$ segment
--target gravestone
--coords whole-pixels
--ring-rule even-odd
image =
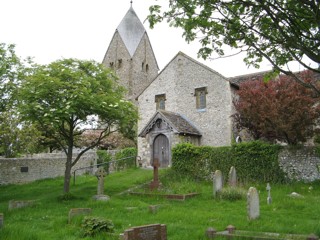
[[[149,208],[149,212],[154,214],[158,212],[159,206],[160,205],[150,205]]]
[[[8,209],[11,210],[11,209],[22,208],[32,206],[35,204],[35,200],[10,200],[9,203]]]
[[[213,194],[215,198],[217,194],[217,193],[222,190],[223,185],[222,172],[220,170],[216,170],[214,174],[213,181]]]
[[[97,195],[94,196],[93,199],[103,201],[107,201],[111,198],[109,196],[105,195],[104,194],[104,178],[106,175],[106,173],[103,167],[99,167],[95,174],[96,178],[97,176],[98,182],[97,191]]]
[[[158,173],[158,169],[160,165],[158,159],[154,159],[153,166],[154,170],[153,171],[153,180],[150,184],[150,190],[154,190],[159,188],[160,184]]]
[[[90,208],[74,208],[70,209],[68,216],[68,223],[71,223],[72,218],[76,216],[83,215],[90,215],[92,213],[92,209]]]
[[[268,193],[267,202],[267,204],[271,204],[272,200],[271,195],[271,187],[269,183],[267,183],[267,185],[266,189]]]
[[[162,224],[150,224],[152,225],[147,225],[135,227],[128,229],[122,234],[120,235],[122,240],[167,240],[167,238],[166,225]]]
[[[248,219],[251,220],[257,219],[260,215],[260,209],[259,200],[259,196],[257,191],[256,188],[252,187],[250,187],[248,192],[247,195],[247,207]]]
[[[4,225],[4,217],[3,213],[0,213],[0,230]]]
[[[237,185],[237,181],[236,170],[234,166],[233,166],[230,168],[229,175],[228,183],[230,187],[236,187]]]

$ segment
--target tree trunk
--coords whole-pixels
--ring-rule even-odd
[[[66,164],[64,180],[64,194],[66,194],[70,192],[70,183],[71,177],[72,161],[72,147],[71,149],[69,148],[68,150]]]

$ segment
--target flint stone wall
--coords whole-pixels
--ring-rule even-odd
[[[35,154],[29,157],[21,158],[0,158],[0,185],[23,183],[31,182],[36,180],[48,178],[53,178],[61,176],[64,176],[65,169],[66,155],[63,153],[51,153],[47,154]],[[89,151],[80,158],[76,165],[72,168],[72,172],[76,169],[93,165],[95,165],[97,160],[96,151]],[[92,168],[76,171],[76,175],[87,173],[91,173],[96,170]],[[76,157],[77,153],[75,153],[74,158]]]
[[[280,153],[278,157],[280,166],[287,175],[289,179],[294,180],[300,181],[309,182],[320,179],[320,172],[319,174],[320,166],[320,159],[316,153],[316,148],[312,147],[305,147],[300,149],[284,148]]]

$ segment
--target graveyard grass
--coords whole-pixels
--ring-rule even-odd
[[[105,194],[110,196],[110,200],[106,202],[92,200],[92,196],[96,195],[97,189],[97,179],[93,176],[81,176],[77,177],[75,186],[71,186],[72,199],[67,201],[59,198],[63,184],[63,178],[52,179],[37,181],[29,184],[0,186],[0,213],[4,213],[4,226],[0,230],[0,240],[7,240],[45,240],[99,239],[119,239],[119,234],[131,227],[159,223],[167,225],[167,236],[169,240],[175,240],[188,239],[193,240],[206,239],[205,232],[207,228],[212,227],[219,231],[224,230],[229,224],[233,225],[239,230],[300,234],[313,234],[320,235],[320,186],[319,182],[309,184],[297,183],[282,185],[271,185],[272,205],[267,205],[267,197],[266,184],[250,184],[243,187],[247,190],[253,185],[260,193],[260,218],[253,221],[247,220],[246,198],[234,201],[213,199],[212,182],[193,182],[183,178],[169,178],[170,183],[175,192],[191,192],[195,190],[201,192],[199,196],[183,201],[168,200],[159,196],[150,197],[130,195],[125,191],[152,180],[152,171],[141,169],[131,169],[108,175],[105,180]],[[71,208],[92,208],[92,216],[113,220],[115,231],[114,236],[99,234],[93,237],[83,237],[83,231],[81,227],[82,217],[77,217],[68,225],[68,213]],[[8,201],[13,200],[36,200],[36,204],[30,207],[8,210]],[[303,196],[303,198],[292,198],[287,195],[295,191]],[[159,205],[157,212],[152,214],[149,210],[149,205]],[[168,170],[160,170],[160,179],[166,174]]]

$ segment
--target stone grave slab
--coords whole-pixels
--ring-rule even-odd
[[[167,238],[166,225],[162,224],[150,224],[152,225],[147,225],[135,227],[128,229],[122,234],[120,235],[121,239],[126,240],[167,240]]]
[[[9,203],[8,209],[10,210],[14,209],[27,207],[32,206],[35,204],[35,200],[10,200]]]
[[[90,215],[92,213],[92,209],[90,208],[73,208],[71,209],[70,210],[68,216],[68,223],[71,223],[73,217],[74,218],[75,216],[84,215]]]

